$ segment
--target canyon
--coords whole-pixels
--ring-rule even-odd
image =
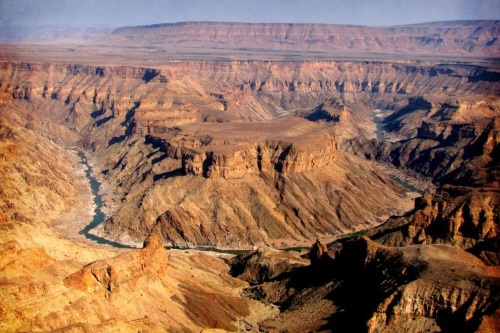
[[[352,26],[192,22],[105,30],[79,30],[48,34],[40,45],[40,35],[7,39],[11,44],[0,45],[0,204],[1,300],[0,327],[2,331],[37,331],[90,332],[108,330],[189,332],[206,330],[283,332],[316,331],[472,331],[495,332],[500,326],[500,263],[499,250],[500,216],[499,163],[500,89],[498,21],[467,21],[380,28]],[[100,245],[80,234],[93,218],[92,198],[76,150],[84,153],[100,186],[105,222],[87,232],[124,248]],[[241,256],[198,250],[203,249],[246,250]],[[422,195],[401,186],[401,178],[418,186]],[[276,249],[311,247],[310,252],[287,252]]]

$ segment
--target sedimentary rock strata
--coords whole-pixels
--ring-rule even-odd
[[[0,272],[0,331],[195,331],[208,330],[281,332],[326,331],[499,331],[499,242],[499,131],[498,21],[445,23],[383,28],[318,25],[191,23],[122,28],[93,43],[0,46]],[[92,233],[139,247],[147,237],[144,248],[126,251],[68,239],[78,239],[82,217],[89,219],[91,199],[81,177],[72,177],[79,166],[74,154],[65,148],[84,150],[101,185],[107,220]],[[430,177],[439,189],[416,199],[413,211],[405,212],[401,201],[408,192],[367,159],[391,164],[413,175]],[[236,257],[184,250],[165,250],[164,245],[195,247],[260,248]],[[262,245],[284,247],[309,245],[316,239],[309,255],[281,252]],[[67,36],[85,35],[91,31],[75,31]],[[343,239],[363,232],[367,237]]]

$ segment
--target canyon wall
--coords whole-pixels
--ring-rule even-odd
[[[0,56],[9,60],[0,62],[0,241],[0,331],[198,331],[207,330],[284,332],[325,331],[434,331],[499,332],[499,205],[499,125],[498,22],[445,22],[441,23],[388,28],[288,24],[186,23],[119,29],[98,43],[0,47]],[[101,186],[107,220],[92,233],[142,248],[128,251],[72,241],[68,236],[77,237],[82,217],[89,213],[81,178],[73,176],[79,165],[67,148],[85,150]],[[400,175],[430,176],[439,189],[416,199],[411,212],[406,191],[366,158],[398,166]],[[212,252],[165,250],[164,245],[192,247],[262,248],[224,262]],[[266,247],[307,246],[316,240],[308,255],[278,251]],[[333,57],[351,61],[302,61]],[[261,61],[228,61],[247,57]],[[336,241],[327,246],[316,238]],[[189,61],[198,57],[220,61]],[[300,61],[263,61],[282,58]]]
[[[409,96],[431,95],[438,100],[454,95],[489,98],[498,94],[500,87],[489,69],[476,66],[440,65],[425,62],[401,63],[340,61],[336,62],[269,62],[249,61],[207,62],[184,61],[155,69],[129,66],[107,67],[82,65],[5,62],[1,64],[0,87],[5,94],[38,116],[29,125],[51,139],[66,145],[80,145],[90,150],[94,164],[103,173],[99,176],[109,187],[107,195],[109,220],[95,232],[127,242],[137,243],[153,230],[157,230],[167,243],[178,245],[212,245],[241,246],[261,242],[280,244],[285,238],[305,243],[319,234],[333,235],[374,225],[382,213],[394,212],[402,192],[385,176],[363,162],[337,150],[344,140],[355,137],[374,138],[371,108],[379,106],[396,109],[408,102]],[[314,113],[321,104],[323,111],[341,108],[339,119],[326,126],[291,116],[296,114],[315,121]],[[370,191],[359,191],[364,181],[373,185]],[[250,224],[252,232],[245,232]]]
[[[358,237],[333,244],[328,251],[326,245],[316,241],[309,253],[312,262],[308,266],[289,255],[263,250],[235,257],[231,262],[233,275],[254,283],[246,292],[252,297],[278,305],[281,310],[279,315],[260,322],[260,328],[268,332],[279,332],[286,329],[291,332],[312,331],[364,332],[429,331],[495,332],[498,327],[498,312],[499,268],[486,266],[477,258],[461,249],[447,245],[420,245],[397,247],[383,246],[365,237]]]

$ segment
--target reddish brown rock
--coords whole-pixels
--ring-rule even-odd
[[[161,278],[165,273],[167,262],[167,252],[160,239],[157,235],[151,235],[145,240],[143,249],[136,251],[131,251],[110,259],[101,260],[89,264],[79,271],[66,278],[65,283],[69,286],[92,293],[105,291],[112,292],[124,284],[133,285],[134,281],[140,278],[145,278],[152,282]]]

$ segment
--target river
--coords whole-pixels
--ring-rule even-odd
[[[90,231],[105,221],[105,215],[102,211],[103,205],[103,201],[101,196],[99,192],[101,183],[93,177],[92,172],[92,168],[89,164],[87,159],[84,153],[78,150],[78,156],[80,157],[81,163],[84,168],[85,174],[90,186],[94,204],[95,208],[92,222],[88,224],[85,228],[78,232],[83,235],[88,239],[99,244],[109,245],[114,247],[121,248],[134,248],[117,242],[111,241],[101,237],[91,234]]]
[[[380,141],[386,141],[386,138],[384,134],[383,119],[384,119],[382,110],[377,109],[373,111],[374,117],[373,115],[373,120],[376,126],[375,135],[376,133],[376,138]],[[394,181],[398,183],[411,192],[414,193],[424,194],[424,191],[416,187],[394,174],[389,172],[388,170],[384,170]]]
[[[90,186],[95,208],[92,222],[79,232],[79,233],[83,235],[88,239],[96,243],[107,245],[119,248],[135,248],[117,242],[111,241],[101,237],[91,234],[90,231],[105,221],[105,215],[102,211],[103,205],[103,201],[99,192],[101,184],[92,174],[92,169],[84,153],[80,151],[77,151],[81,161],[81,163],[84,168],[85,174]],[[385,137],[383,131],[383,115],[381,110],[374,110],[374,117],[373,119],[376,125],[376,136],[378,140],[385,141]],[[391,178],[411,192],[423,194],[423,192],[402,179],[393,174],[388,173]],[[212,248],[208,250],[214,250]]]
[[[383,127],[383,115],[382,111],[377,109],[378,110],[374,110],[374,115],[373,120],[376,126],[376,130],[375,132],[376,136],[379,141],[385,141],[385,136],[383,132],[384,128]]]

